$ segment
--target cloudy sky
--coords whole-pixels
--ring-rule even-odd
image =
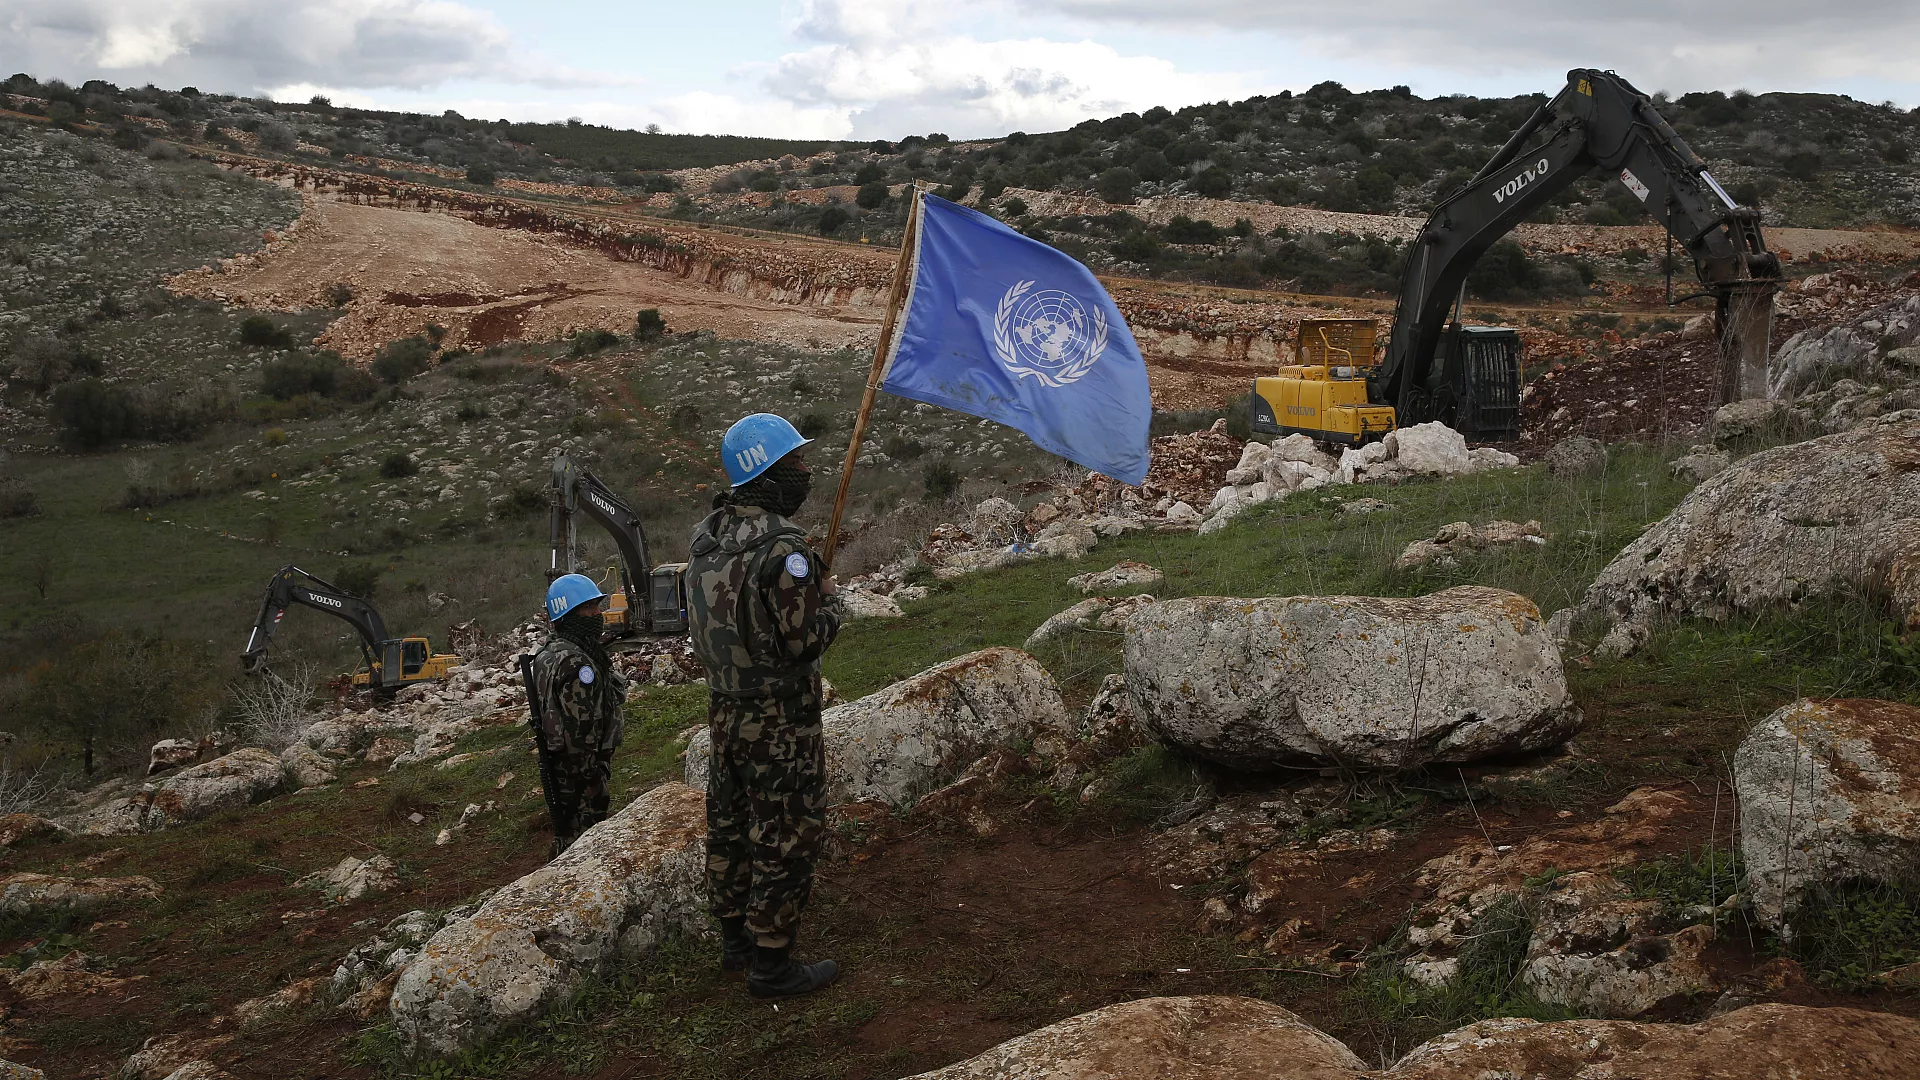
[[[1912,0],[1617,0],[1604,4],[1543,0],[951,0],[674,0],[0,0],[0,73],[179,87],[299,100],[321,92],[344,104],[535,121],[570,117],[627,128],[656,122],[669,131],[866,139],[938,131],[961,137],[1058,129],[1089,117],[1304,88],[1329,78],[1359,90],[1407,83],[1419,94],[1552,92],[1570,66],[1613,67],[1645,90],[1823,91],[1920,106],[1920,4]]]

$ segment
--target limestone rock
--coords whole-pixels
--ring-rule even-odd
[[[1699,483],[1729,468],[1733,461],[1730,453],[1712,446],[1693,446],[1689,453],[1674,460],[1670,467],[1672,476]]]
[[[224,810],[244,807],[275,794],[285,786],[285,772],[280,758],[265,749],[246,748],[203,764],[191,766],[155,783],[146,784],[132,797],[112,801],[83,816],[77,831],[87,835],[126,835],[157,831],[213,815]]]
[[[1890,702],[1858,699],[1821,702],[1804,699],[1777,710],[1749,732],[1734,757],[1734,776],[1741,802],[1741,846],[1755,911],[1764,924],[1779,930],[1809,888],[1857,880],[1897,882],[1920,872],[1920,708]]]
[[[295,886],[317,889],[327,901],[340,904],[350,903],[367,895],[389,891],[399,884],[396,867],[386,855],[376,854],[364,860],[347,855],[331,868],[308,875],[295,882]]]
[[[316,787],[334,781],[337,777],[333,771],[333,763],[304,742],[295,742],[282,752],[281,756],[287,775],[295,787],[301,789]]]
[[[1913,1047],[1920,1044],[1920,1021],[1876,1011],[1758,1004],[1693,1024],[1636,1023],[1619,1020],[1573,1020],[1543,1023],[1519,1019],[1492,1019],[1463,1027],[1417,1047],[1384,1073],[1374,1074],[1381,1080],[1480,1080],[1545,1077],[1593,1080],[1752,1080],[1762,1077],[1845,1077],[1849,1080],[1895,1080],[1913,1075]]]
[[[201,761],[203,747],[199,741],[184,739],[166,739],[155,743],[151,748],[147,774],[151,775]]]
[[[1768,370],[1768,389],[1770,398],[1790,398],[1816,386],[1831,383],[1841,376],[1870,381],[1890,373],[1885,361],[1903,363],[1893,353],[1911,350],[1920,340],[1920,293],[1910,293],[1838,323],[1826,322],[1793,335],[1770,355]]]
[[[1063,699],[1050,674],[1029,654],[1008,648],[993,648],[956,658],[858,700],[829,709],[823,714],[830,806],[869,799],[897,808],[910,807],[921,797],[955,780],[974,762],[994,748],[1035,740],[1038,735],[1068,731],[1069,721]],[[711,750],[710,733],[704,728],[691,735],[685,757],[687,785],[705,790]]]
[[[1589,437],[1576,435],[1558,441],[1545,455],[1544,462],[1549,473],[1557,477],[1571,477],[1597,473],[1604,470],[1607,462],[1607,455],[1604,445]]]
[[[1520,464],[1520,460],[1516,455],[1490,447],[1477,447],[1469,450],[1470,471],[1475,473],[1497,468],[1517,468]]]
[[[1879,418],[1858,430],[1755,453],[1699,485],[1669,516],[1625,547],[1588,588],[1580,606],[1615,626],[1604,646],[1613,651],[1632,651],[1660,618],[1702,617],[1718,619],[1848,587],[1884,588],[1909,620],[1920,619],[1920,412]]]
[[[1431,421],[1398,429],[1387,436],[1393,459],[1400,469],[1413,474],[1446,476],[1459,475],[1475,470],[1463,435],[1441,422]]]
[[[1262,479],[1265,468],[1273,456],[1272,448],[1265,444],[1250,441],[1243,446],[1238,464],[1226,474],[1225,480],[1228,485],[1237,486],[1249,485]]]
[[[70,950],[58,959],[38,960],[18,972],[0,968],[0,980],[14,995],[23,1000],[90,995],[119,989],[130,983],[142,980],[145,976],[118,977],[91,969],[91,958],[77,950]]]
[[[1531,520],[1523,524],[1500,520],[1476,527],[1466,522],[1455,522],[1441,527],[1431,539],[1416,540],[1409,544],[1395,562],[1396,568],[1407,569],[1433,564],[1443,567],[1455,566],[1461,553],[1517,544],[1545,545],[1548,541],[1539,522]]]
[[[1232,768],[1259,769],[1308,762],[1375,768],[1405,768],[1538,750],[1566,741],[1580,724],[1566,686],[1560,655],[1531,601],[1503,590],[1464,586],[1419,598],[1323,597],[1183,598],[1145,606],[1128,619],[1124,651],[1127,683],[1143,720],[1166,741]]]
[[[1175,501],[1166,512],[1166,518],[1171,523],[1191,523],[1200,520],[1201,515],[1194,507],[1184,501]]]
[[[41,1070],[9,1061],[0,1059],[0,1080],[46,1080],[46,1074]]]
[[[1788,431],[1793,422],[1790,407],[1781,402],[1764,399],[1748,399],[1725,404],[1715,411],[1710,427],[1713,444],[1724,446],[1777,431]]]
[[[1633,900],[1624,886],[1607,873],[1579,872],[1556,878],[1534,906],[1534,929],[1521,973],[1522,984],[1542,1000],[1607,1018],[1633,1018],[1672,998],[1710,992],[1718,987],[1702,956],[1715,937],[1713,926],[1695,923],[1669,932],[1673,915],[1657,900]]]
[[[1145,563],[1129,560],[1118,563],[1106,571],[1090,572],[1069,578],[1069,583],[1083,593],[1097,593],[1108,594],[1131,588],[1150,588],[1164,580],[1163,572]]]
[[[1004,1042],[970,1059],[910,1078],[914,1080],[1282,1080],[1356,1080],[1366,1067],[1347,1047],[1280,1006],[1247,998],[1204,996],[1137,999],[1094,1010]]]
[[[891,597],[862,589],[842,588],[835,594],[848,620],[880,618],[898,618],[903,616],[903,612]]]
[[[1024,648],[1032,649],[1045,642],[1081,630],[1101,630],[1116,632],[1123,630],[1127,618],[1136,610],[1155,601],[1150,594],[1138,594],[1124,597],[1093,597],[1075,604],[1047,619],[1031,633],[1024,643]]]
[[[620,956],[637,957],[649,953],[670,936],[708,934],[704,892],[705,802],[700,792],[669,782],[644,794],[614,816],[592,828],[552,862],[502,888],[475,912],[440,929],[398,976],[389,1005],[397,1031],[414,1051],[450,1057],[504,1029],[535,1019],[582,980]]]
[[[79,879],[32,873],[15,873],[0,878],[0,911],[16,913],[37,913],[62,909],[83,909],[117,901],[149,899],[160,896],[162,888],[147,877],[106,878],[102,877]]]
[[[1035,552],[1046,557],[1073,558],[1083,557],[1097,545],[1098,539],[1095,533],[1087,526],[1076,521],[1062,519],[1046,526],[1035,538],[1032,547]]]
[[[65,839],[68,829],[55,822],[30,813],[15,813],[0,816],[0,847],[10,847],[30,841],[44,839]]]

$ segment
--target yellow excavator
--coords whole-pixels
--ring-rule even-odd
[[[352,685],[388,695],[412,684],[441,680],[462,661],[458,655],[434,653],[426,636],[389,638],[382,616],[368,600],[353,595],[291,564],[280,569],[271,580],[260,613],[241,658],[243,670],[252,675],[264,670],[267,651],[274,632],[290,605],[301,604],[344,620],[357,631],[365,665],[352,674]]]
[[[1254,430],[1281,436],[1304,432],[1318,441],[1355,446],[1384,437],[1396,425],[1393,407],[1370,403],[1367,382],[1376,365],[1376,326],[1372,319],[1320,319],[1301,322],[1293,348],[1293,363],[1280,368],[1277,376],[1256,379],[1254,403]]]
[[[566,455],[555,456],[550,486],[550,559],[547,575],[549,581],[563,574],[583,572],[577,535],[577,516],[583,515],[600,526],[611,536],[622,557],[619,564],[609,568],[598,583],[607,595],[602,616],[609,649],[617,653],[639,647],[648,638],[681,634],[686,630],[684,563],[653,565],[638,514],[591,471],[575,465]]]

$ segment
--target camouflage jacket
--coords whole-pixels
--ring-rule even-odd
[[[689,630],[695,654],[707,670],[710,690],[733,697],[785,697],[811,687],[819,669],[819,658],[837,634],[841,620],[839,609],[821,591],[822,562],[806,543],[805,534],[784,517],[761,508],[729,505],[717,510],[694,529],[686,575]]]
[[[616,671],[600,669],[580,646],[554,633],[534,656],[533,675],[542,705],[542,737],[549,752],[574,755],[587,754],[611,755],[622,741],[624,730],[623,704],[628,682]]]

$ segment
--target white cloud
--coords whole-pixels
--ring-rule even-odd
[[[1822,4],[1796,0],[1752,0],[1734,6],[1722,0],[1617,0],[1604,4],[1558,0],[1479,0],[1471,4],[1406,0],[1184,0],[1031,0],[1036,6],[1098,26],[1125,24],[1189,33],[1200,29],[1267,32],[1375,70],[1394,66],[1477,75],[1564,71],[1573,67],[1612,68],[1647,91],[1746,87],[1756,90],[1809,90],[1864,76],[1920,88],[1911,57],[1920,38],[1920,6],[1909,0],[1841,0]]]
[[[1228,72],[1190,73],[1157,56],[1128,56],[1094,40],[1059,41],[1036,37],[985,41],[942,29],[952,21],[953,6],[914,0],[864,4],[851,0],[812,0],[802,5],[795,32],[821,44],[780,57],[765,72],[761,83],[772,96],[811,109],[842,111],[850,119],[850,135],[861,138],[940,130],[959,138],[1003,133],[1017,129],[1050,130],[1126,111],[1243,96],[1262,88],[1252,76]],[[973,14],[995,14],[1005,6],[991,4],[973,9]]]
[[[302,83],[362,89],[423,88],[504,71],[529,72],[514,81],[555,84],[581,81],[577,75],[516,55],[510,36],[489,14],[444,0],[87,0],[5,0],[0,5],[0,67],[52,77],[101,78],[123,84],[194,85],[250,94]]]

